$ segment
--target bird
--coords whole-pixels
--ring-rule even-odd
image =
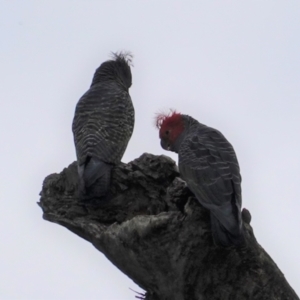
[[[135,119],[135,113],[133,104],[129,93],[129,89],[132,84],[132,76],[131,72],[132,54],[128,52],[120,52],[118,53],[112,53],[112,59],[103,62],[95,71],[90,88],[79,100],[76,106],[72,126],[77,159],[78,178],[78,186],[79,198],[83,200],[105,198],[108,193],[110,185],[112,168],[120,162],[126,149],[133,132]]]
[[[242,197],[241,190],[241,178],[239,164],[234,150],[232,146],[220,131],[202,124],[192,117],[172,110],[168,113],[163,113],[157,114],[155,120],[156,126],[159,130],[159,136],[161,143],[161,147],[166,150],[174,152],[178,154],[178,165],[180,175],[202,206],[210,211],[210,218],[213,240],[216,245],[224,247],[239,246],[245,244],[245,239],[241,214]]]

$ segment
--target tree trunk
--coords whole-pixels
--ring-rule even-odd
[[[43,211],[44,219],[61,225],[93,244],[100,251],[117,267],[137,284],[146,291],[145,300],[168,300],[197,299],[201,300],[286,299],[294,300],[299,299],[271,258],[256,241],[250,223],[251,216],[247,210],[242,211],[248,245],[240,248],[223,248],[215,246],[212,239],[208,211],[201,206],[186,187],[184,182],[180,179],[175,162],[166,156],[156,156],[144,153],[141,157],[127,164],[121,164],[113,169],[110,200],[85,203],[78,200],[77,191],[77,166],[75,162],[58,174],[49,175],[44,181],[39,204]]]

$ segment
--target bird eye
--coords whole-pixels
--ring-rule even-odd
[[[169,130],[166,130],[165,133],[167,135],[169,135]]]

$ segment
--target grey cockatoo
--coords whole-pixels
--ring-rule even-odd
[[[78,168],[79,182],[79,195],[81,199],[100,198],[106,195],[109,189],[112,167],[120,162],[132,134],[134,126],[134,108],[129,93],[129,89],[132,83],[132,78],[130,66],[131,60],[131,54],[120,53],[118,54],[113,54],[113,59],[103,62],[95,72],[90,89],[82,96],[77,104],[72,126],[76,151]]]
[[[159,114],[156,119],[156,124],[159,130],[159,136],[161,140],[161,145],[164,149],[178,153],[178,160],[179,170],[182,178],[186,181],[187,185],[202,205],[210,211],[211,222],[213,238],[216,244],[221,246],[240,245],[244,243],[243,224],[242,226],[241,211],[242,198],[241,195],[241,176],[238,161],[234,150],[232,146],[222,134],[217,130],[204,125],[200,123],[192,117],[175,112],[168,114]]]

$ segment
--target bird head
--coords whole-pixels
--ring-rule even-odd
[[[130,67],[132,60],[132,55],[128,52],[122,52],[118,53],[112,53],[112,60],[104,61],[96,71],[91,85],[92,86],[102,81],[114,80],[118,82],[128,91],[128,90],[132,84],[132,76]]]
[[[159,130],[159,136],[161,140],[161,144],[162,148],[169,151],[178,152],[179,144],[179,138],[184,130],[185,129],[184,124],[184,120],[181,114],[171,110],[169,114],[163,114],[161,113],[156,115],[155,122],[156,126]]]

